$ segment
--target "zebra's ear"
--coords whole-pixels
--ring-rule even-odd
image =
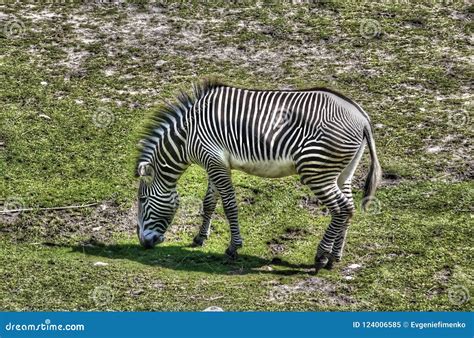
[[[153,178],[155,173],[154,170],[153,166],[148,162],[142,162],[138,164],[137,173],[138,176],[142,178],[147,177]]]

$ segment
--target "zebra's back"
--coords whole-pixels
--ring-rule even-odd
[[[271,91],[249,90],[224,86],[213,89],[196,103],[193,110],[195,120],[192,139],[197,140],[214,149],[232,168],[241,170],[251,174],[267,177],[279,177],[295,174],[295,155],[307,142],[325,138],[328,133],[333,143],[353,143],[355,139],[358,147],[362,138],[362,131],[368,120],[354,103],[332,92],[320,89],[301,91]]]

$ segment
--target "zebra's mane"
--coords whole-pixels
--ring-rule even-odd
[[[147,124],[144,128],[140,136],[140,152],[137,160],[137,164],[143,160],[144,150],[156,146],[156,139],[158,139],[162,136],[164,129],[169,128],[171,121],[179,119],[189,108],[193,106],[195,102],[199,100],[211,90],[217,87],[225,86],[226,85],[214,79],[207,79],[203,81],[193,84],[193,89],[191,94],[181,90],[173,102],[165,102],[157,108],[156,112],[149,120]]]
[[[145,128],[142,136],[146,139],[149,136],[158,136],[157,132],[164,123],[168,123],[170,119],[179,117],[189,109],[197,101],[211,90],[217,87],[224,86],[224,84],[215,80],[211,80],[207,79],[199,83],[194,83],[193,86],[192,95],[182,90],[180,92],[176,97],[174,102],[166,102],[158,107],[157,111],[151,118],[148,124]]]

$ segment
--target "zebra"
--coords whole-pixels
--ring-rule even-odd
[[[217,198],[221,198],[226,218],[230,226],[230,243],[225,252],[232,259],[237,258],[237,250],[242,247],[243,241],[240,234],[236,197],[231,178],[231,170],[235,169],[257,176],[275,178],[298,174],[301,180],[330,211],[331,220],[317,248],[314,265],[317,273],[321,268],[331,269],[334,263],[341,260],[348,227],[355,210],[351,186],[351,180],[367,144],[372,162],[365,183],[362,204],[364,211],[373,198],[381,177],[381,169],[376,152],[372,126],[368,115],[358,104],[339,93],[330,89],[316,88],[301,90],[257,90],[240,88],[209,80],[193,85],[193,94],[188,94],[182,91],[174,103],[167,103],[160,107],[143,133],[142,144],[136,166],[137,176],[141,178],[138,190],[138,216],[137,233],[141,244],[146,248],[150,248],[164,241],[166,231],[171,224],[179,203],[176,185],[179,178],[191,164],[198,164],[206,170],[208,183],[202,209],[203,220],[192,245],[202,246],[210,234],[211,218],[216,207]]]

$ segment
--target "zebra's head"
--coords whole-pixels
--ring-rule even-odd
[[[173,189],[171,190],[166,188],[160,183],[153,165],[149,163],[140,163],[138,166],[138,175],[140,178],[140,183],[138,193],[138,214],[137,233],[141,245],[147,248],[151,248],[164,241],[165,237],[164,235],[172,221],[179,204],[177,192]]]

